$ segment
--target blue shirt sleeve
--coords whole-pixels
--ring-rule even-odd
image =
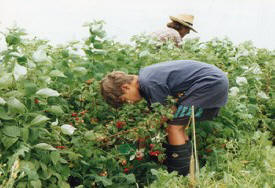
[[[142,88],[144,93],[145,93],[145,98],[149,104],[156,103],[158,102],[162,104],[166,104],[166,98],[167,98],[169,94],[169,90],[168,86],[165,86],[160,84],[149,82]]]

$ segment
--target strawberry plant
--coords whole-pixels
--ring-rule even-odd
[[[5,37],[6,49],[0,49],[0,187],[51,187],[158,187],[167,184],[171,187],[187,186],[191,183],[187,177],[180,177],[173,173],[169,174],[163,164],[165,157],[162,143],[166,142],[165,122],[172,117],[172,110],[167,106],[153,105],[153,111],[149,110],[145,101],[133,105],[129,104],[118,110],[110,107],[102,99],[99,88],[99,81],[108,71],[119,70],[136,75],[141,67],[164,61],[179,59],[193,59],[216,65],[227,73],[230,83],[229,100],[216,119],[212,121],[197,123],[196,127],[199,157],[202,168],[197,184],[202,187],[233,186],[271,187],[274,183],[274,118],[274,100],[272,84],[275,59],[275,52],[265,49],[258,49],[248,42],[236,46],[228,39],[216,39],[206,42],[195,39],[186,40],[179,49],[171,43],[162,44],[145,35],[134,36],[131,44],[122,44],[106,38],[102,20],[84,25],[89,29],[89,36],[83,41],[72,41],[67,44],[54,46],[47,41],[29,37],[21,28],[12,28],[1,34]]]

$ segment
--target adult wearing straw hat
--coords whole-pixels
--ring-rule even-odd
[[[179,46],[180,42],[181,42],[183,37],[187,35],[190,31],[191,30],[197,33],[193,26],[194,16],[189,14],[180,14],[176,16],[170,16],[171,22],[167,23],[167,28],[164,29],[153,33],[153,37],[155,37],[159,40],[165,42],[169,40],[175,43],[176,46]]]

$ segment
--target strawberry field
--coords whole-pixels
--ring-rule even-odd
[[[145,35],[133,36],[131,44],[123,44],[107,38],[101,20],[84,25],[89,32],[86,39],[61,45],[53,45],[48,41],[29,36],[21,28],[11,28],[2,32],[1,37],[5,41],[6,49],[0,49],[0,187],[16,188],[43,187],[51,188],[88,187],[148,187],[152,188],[163,187],[190,187],[190,178],[179,176],[174,173],[169,174],[162,163],[165,157],[161,142],[165,142],[165,129],[164,116],[171,117],[172,113],[169,108],[157,104],[153,106],[154,110],[150,111],[144,101],[134,105],[126,105],[121,109],[113,109],[105,103],[100,95],[99,82],[108,71],[119,70],[136,75],[141,67],[160,62],[181,59],[192,59],[215,65],[227,73],[230,82],[229,101],[214,121],[196,123],[196,137],[200,166],[200,172],[193,187],[274,187],[275,183],[275,137],[274,81],[275,51],[255,48],[250,41],[235,46],[229,39],[214,39],[204,43],[197,39],[186,40],[179,49],[171,43],[162,44]],[[139,149],[142,144],[145,149]]]

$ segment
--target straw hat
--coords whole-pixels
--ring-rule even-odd
[[[182,24],[183,25],[188,27],[195,32],[197,32],[193,27],[193,23],[194,17],[193,15],[185,14],[180,14],[176,16],[170,16],[169,18],[173,21],[175,21]]]

